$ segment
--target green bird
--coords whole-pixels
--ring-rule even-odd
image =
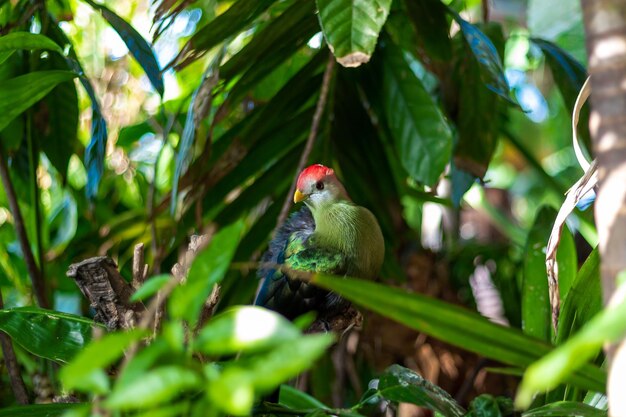
[[[304,202],[305,206],[290,216],[277,232],[261,261],[269,266],[259,270],[258,275],[263,280],[254,305],[260,305],[277,312],[290,319],[310,311],[318,312],[318,316],[329,317],[346,309],[350,304],[334,293],[324,290],[297,278],[297,274],[288,270],[349,276],[370,279],[375,278],[379,272],[384,258],[384,239],[379,225],[374,215],[367,209],[353,203],[332,169],[320,164],[315,164],[304,169],[298,178],[293,203]],[[281,270],[271,265],[285,265],[288,269]]]

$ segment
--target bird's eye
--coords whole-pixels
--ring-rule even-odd
[[[324,183],[322,181],[318,181],[316,184],[316,189],[319,190],[323,190],[324,188]]]

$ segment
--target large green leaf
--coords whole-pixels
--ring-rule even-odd
[[[182,392],[201,386],[203,381],[200,375],[189,369],[180,366],[172,365],[167,365],[145,372],[142,377],[130,383],[125,385],[119,389],[115,389],[104,403],[106,408],[113,410],[129,410],[145,408],[157,405],[171,400]]]
[[[446,8],[440,0],[405,0],[406,9],[417,34],[418,41],[424,48],[430,57],[434,57],[443,60],[451,59],[452,53],[451,43],[449,37],[449,23],[446,17]]]
[[[346,67],[357,67],[369,61],[371,56],[374,51],[379,34],[388,16],[392,1],[388,0],[316,0],[319,12],[319,16],[324,35],[331,50],[340,64]]]
[[[68,362],[90,341],[94,322],[88,319],[79,316],[32,307],[21,307],[12,309],[0,310],[0,329],[9,335],[16,342],[25,349],[37,356],[61,362]]]
[[[238,352],[251,352],[265,350],[278,344],[286,343],[297,338],[300,334],[299,330],[290,322],[282,316],[264,308],[253,306],[232,308],[213,318],[200,332],[193,343],[194,349],[210,355],[221,355],[234,354]]]
[[[466,417],[515,417],[514,409],[512,400],[507,397],[494,397],[488,394],[482,394],[472,400]]]
[[[108,8],[102,5],[89,0],[83,0],[96,10],[100,12],[122,39],[130,52],[144,70],[155,90],[162,96],[164,92],[164,86],[161,71],[153,50],[150,44],[127,22]]]
[[[548,283],[545,262],[545,249],[550,235],[551,227],[557,214],[553,208],[545,207],[540,210],[530,231],[525,249],[522,288],[522,327],[525,333],[542,340],[550,341],[551,327],[551,311],[548,290]]]
[[[63,367],[60,372],[59,377],[63,385],[66,390],[76,390],[101,394],[106,393],[109,389],[109,380],[106,372],[106,368],[122,356],[126,348],[144,336],[145,332],[136,329],[126,332],[119,332],[107,334],[102,338],[91,343],[74,358],[72,362]]]
[[[54,51],[62,55],[62,49],[53,41],[44,35],[27,32],[12,32],[0,37],[0,65],[9,58],[14,51],[19,49],[32,50],[42,49]]]
[[[483,178],[487,170],[497,145],[501,129],[505,122],[506,109],[505,101],[494,99],[493,93],[485,88],[482,81],[484,71],[481,66],[467,50],[461,38],[455,38],[455,44],[458,60],[455,64],[455,69],[453,78],[456,91],[458,91],[458,107],[456,111],[456,118],[458,133],[458,139],[454,151],[454,162],[455,168],[452,173],[453,179],[453,191],[460,191],[461,197],[474,181],[474,177]],[[501,26],[495,22],[481,26],[485,37],[488,34],[497,57],[504,53],[504,37]],[[469,178],[464,176],[465,172],[471,174]],[[464,185],[458,182],[467,181]]]
[[[329,334],[300,336],[289,343],[280,344],[269,351],[229,363],[220,371],[214,365],[210,365],[205,368],[205,374],[209,375],[208,395],[212,402],[228,413],[236,415],[249,415],[253,402],[255,392],[263,394],[270,392],[284,382],[311,367],[314,362],[333,342],[333,337]]]
[[[596,315],[573,336],[564,343],[527,368],[516,398],[516,404],[522,407],[528,407],[535,393],[544,391],[554,388],[565,381],[570,375],[596,356],[601,351],[603,344],[614,342],[622,338],[626,332],[626,301],[619,304],[609,306]]]
[[[460,17],[457,13],[451,12],[460,27],[464,37],[480,67],[481,77],[487,88],[506,100],[512,102],[509,96],[509,86],[504,74],[502,62],[497,50],[490,38],[477,27]]]
[[[465,415],[465,411],[448,393],[438,386],[423,378],[422,376],[411,370],[398,365],[391,365],[381,376],[378,385],[377,394],[387,400],[399,403],[410,403],[431,409],[448,417],[461,417]]]
[[[209,296],[214,286],[221,281],[227,271],[242,234],[244,223],[240,220],[225,227],[213,236],[208,246],[197,255],[191,267],[185,284],[176,288],[169,300],[169,311],[174,317],[183,318],[192,323],[198,319],[202,307]]]
[[[597,313],[602,309],[602,297],[600,279],[599,250],[597,246],[591,253],[576,276],[567,295],[564,299],[560,312],[556,342],[559,344],[566,340],[570,334],[576,331],[586,323]]]
[[[450,159],[452,143],[452,135],[451,130],[440,110],[411,69],[402,52],[397,46],[389,42],[385,42],[381,55],[381,64],[383,68],[383,88],[382,97],[385,115],[403,165],[407,172],[415,179],[428,185],[435,184]]]
[[[350,278],[342,278],[326,275],[315,275],[312,280],[316,284],[333,291],[353,302],[431,336],[494,360],[524,368],[551,350],[551,346],[543,341],[527,336],[515,329],[497,325],[473,312],[457,306],[419,294],[413,294],[402,290],[371,282]],[[575,385],[602,392],[605,388],[606,373],[594,366],[586,364],[569,379]]]
[[[73,72],[53,70],[54,71],[38,71],[30,73],[0,82],[0,131],[4,129],[13,119],[44,97],[58,84],[72,79],[77,76]]]

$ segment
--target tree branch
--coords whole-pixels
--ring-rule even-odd
[[[28,396],[19,368],[16,357],[10,337],[5,332],[0,332],[0,342],[4,359],[8,372],[12,389],[17,402],[22,405],[25,405],[29,403]],[[4,309],[2,294],[0,290],[0,309]]]
[[[616,293],[616,279],[618,274],[626,269],[626,178],[626,87],[626,3],[622,0],[582,0],[583,13],[586,36],[586,48],[589,59],[589,70],[592,90],[591,97],[592,108],[589,125],[598,166],[598,177],[599,189],[595,205],[595,215],[598,232],[601,263],[601,279],[605,306]],[[626,341],[622,341],[607,349],[607,356],[609,360],[609,377],[607,387],[610,416],[626,416],[626,397],[623,393],[626,382]]]
[[[292,182],[288,193],[281,209],[277,222],[276,230],[283,224],[287,217],[292,201],[292,197],[295,191],[297,175],[304,169],[316,139],[321,119],[327,100],[330,82],[335,62],[335,59],[332,53],[329,53],[329,59],[324,74],[320,94],[312,120],[310,132],[304,149],[301,155],[296,172],[296,176]]]
[[[49,308],[50,306],[46,296],[45,288],[40,271],[36,263],[28,238],[24,224],[24,220],[19,207],[15,190],[11,181],[8,169],[7,160],[1,147],[0,148],[0,179],[5,189],[10,209],[14,219],[16,233],[17,235],[31,281],[33,287],[33,291],[38,305],[43,308]]]

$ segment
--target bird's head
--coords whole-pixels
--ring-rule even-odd
[[[298,178],[294,195],[294,203],[303,202],[312,209],[317,208],[325,204],[332,203],[341,200],[350,200],[344,187],[339,181],[336,176],[333,169],[320,164],[314,164],[304,169],[300,174]]]

